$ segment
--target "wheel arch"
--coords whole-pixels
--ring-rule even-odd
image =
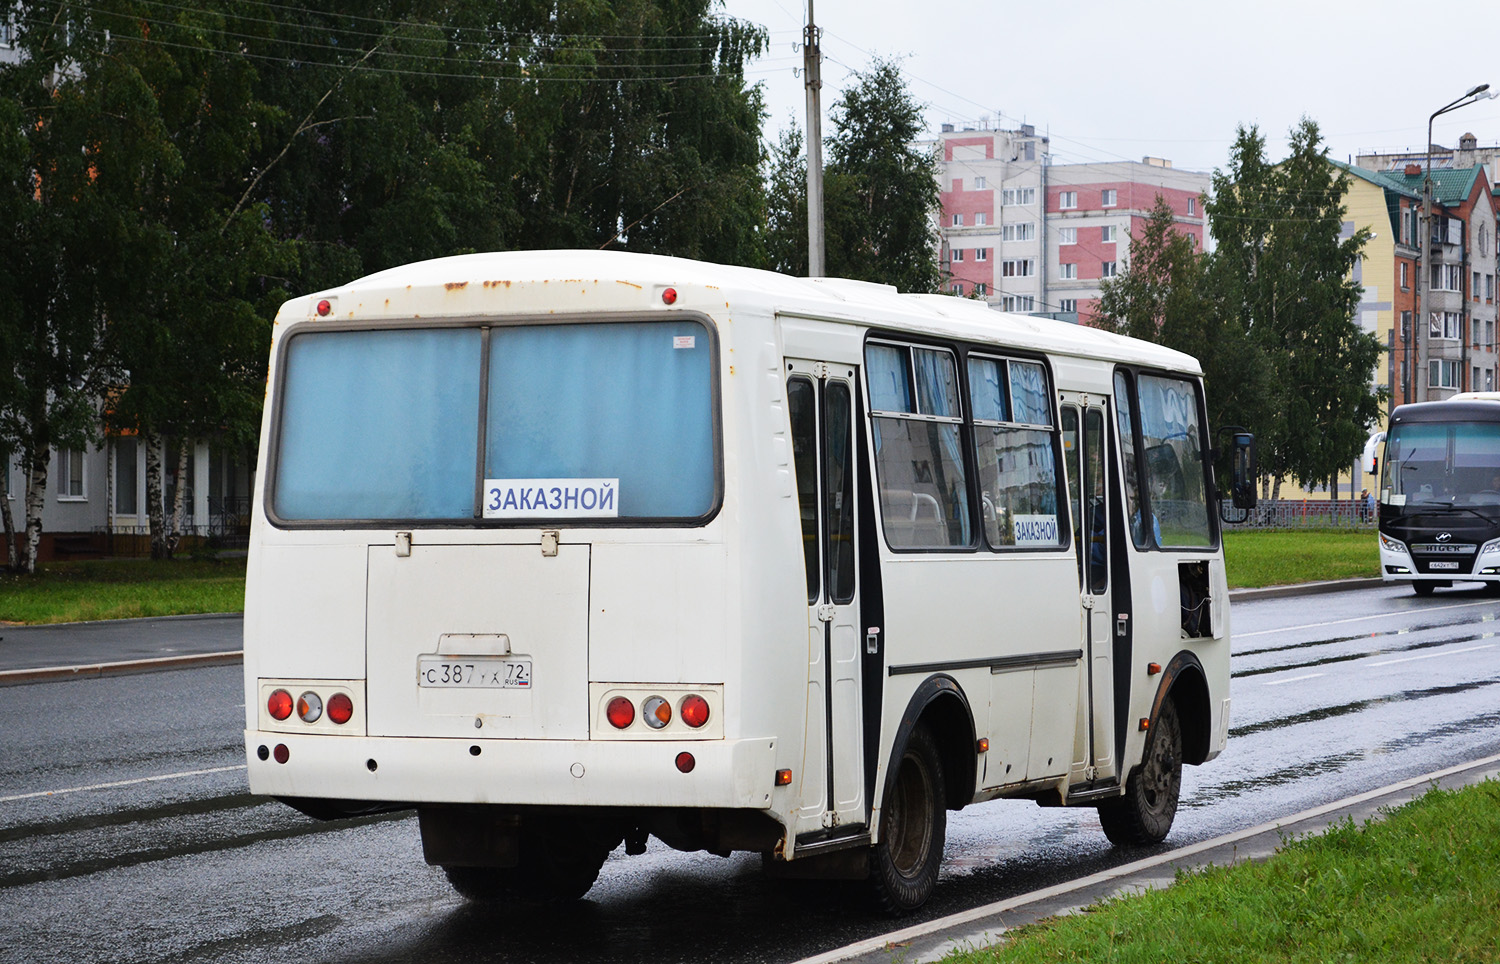
[[[944,787],[947,809],[958,810],[972,801],[977,769],[975,730],[970,703],[958,682],[946,674],[935,674],[922,682],[909,700],[893,739],[889,760],[893,763],[904,753],[912,731],[920,724],[926,724],[932,733],[940,755],[945,776]],[[888,764],[882,787],[882,801],[894,775],[894,766]]]
[[[1212,709],[1206,675],[1201,663],[1194,653],[1184,650],[1175,655],[1163,671],[1151,709],[1150,720],[1154,723],[1165,700],[1170,698],[1175,704],[1182,735],[1183,762],[1195,765],[1204,763],[1208,758],[1212,729]]]

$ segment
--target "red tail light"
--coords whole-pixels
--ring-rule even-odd
[[[328,717],[334,724],[345,724],[352,718],[353,709],[352,700],[346,693],[337,693],[329,699],[327,706]]]
[[[283,689],[277,689],[270,694],[267,704],[268,713],[274,719],[278,721],[286,720],[291,715],[293,708],[293,699],[289,692]]]
[[[607,704],[606,717],[610,724],[619,729],[625,729],[633,723],[635,716],[635,710],[631,701],[624,697],[616,697]]]
[[[677,768],[684,774],[692,772],[696,763],[695,759],[691,753],[685,751],[680,753],[676,756],[675,763]]]
[[[688,726],[696,729],[705,725],[708,721],[710,713],[708,702],[701,696],[694,694],[683,697],[680,707],[681,718]]]

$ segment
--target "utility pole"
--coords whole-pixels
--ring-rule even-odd
[[[808,0],[808,21],[804,31],[804,74],[808,115],[807,128],[807,188],[809,244],[808,255],[809,277],[823,277],[825,272],[824,214],[821,141],[821,116],[820,93],[821,88],[819,31],[814,22],[813,0]]]

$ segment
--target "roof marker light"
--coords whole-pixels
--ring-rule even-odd
[[[667,305],[674,304],[678,296],[675,288],[669,287],[663,290],[661,295],[663,303]]]
[[[325,317],[331,313],[332,309],[331,301],[324,299],[318,302],[316,306],[316,312],[321,317]]]

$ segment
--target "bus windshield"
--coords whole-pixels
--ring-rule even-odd
[[[1500,423],[1476,422],[1405,422],[1393,427],[1386,441],[1386,459],[1382,471],[1381,500],[1393,506],[1430,504],[1465,505],[1500,505]]]
[[[282,522],[353,521],[488,521],[538,525],[558,519],[698,521],[712,513],[717,499],[713,341],[706,327],[689,319],[657,322],[497,326],[485,333],[474,327],[303,332],[290,337],[279,390],[279,432],[275,442],[271,506]]]

